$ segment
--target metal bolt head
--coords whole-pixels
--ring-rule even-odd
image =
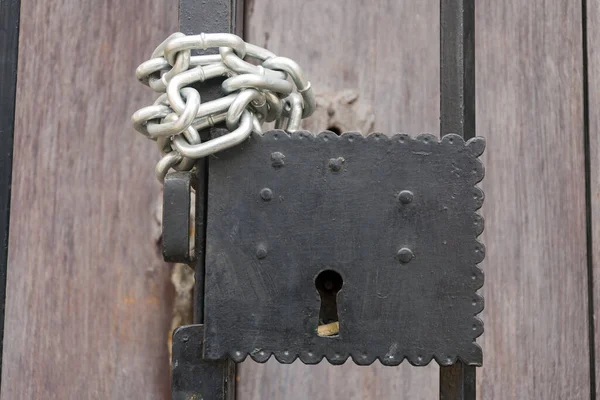
[[[279,152],[272,152],[271,157],[272,167],[276,168],[280,168],[284,165],[284,161],[285,157],[283,153]]]
[[[402,190],[398,195],[398,200],[403,204],[407,204],[411,203],[414,197],[413,193],[411,191],[407,190]]]
[[[271,189],[267,188],[263,188],[260,192],[260,194],[261,198],[265,201],[269,201],[272,199],[273,195],[273,193]]]
[[[404,264],[409,263],[414,257],[414,253],[408,248],[402,248],[397,252],[397,257],[400,262]]]
[[[331,158],[329,161],[329,167],[332,171],[337,172],[338,172],[342,169],[343,163],[344,165],[345,160],[343,157],[340,157],[336,158]]]
[[[262,259],[266,258],[267,254],[267,250],[265,245],[261,244],[257,246],[256,252],[256,256],[258,259]]]

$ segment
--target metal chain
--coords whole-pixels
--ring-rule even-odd
[[[156,166],[156,177],[162,182],[170,168],[182,171],[191,170],[195,164],[195,160],[239,144],[253,132],[262,134],[261,123],[275,121],[275,127],[290,132],[298,130],[302,119],[311,115],[315,108],[315,100],[310,82],[306,80],[299,65],[291,59],[277,56],[268,50],[245,42],[238,36],[225,33],[190,35],[175,32],[156,48],[149,59],[137,68],[136,76],[139,81],[161,94],[152,105],[141,109],[133,114],[132,121],[134,128],[148,138],[156,142],[163,156]],[[198,85],[219,77],[227,77],[222,83],[223,97],[203,103],[199,92],[189,85]],[[223,122],[230,133],[202,142],[198,132]],[[218,47],[219,55],[192,55],[192,50],[203,50]],[[257,65],[247,61],[255,61]]]

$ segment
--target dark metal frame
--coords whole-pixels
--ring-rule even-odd
[[[198,174],[192,179],[182,174],[171,174],[165,183],[165,220],[173,218],[171,222],[166,223],[164,233],[166,258],[170,261],[191,262],[187,240],[178,244],[172,239],[176,237],[187,239],[188,216],[176,211],[177,206],[189,209],[189,191],[194,186],[196,190],[196,295],[195,325],[181,327],[174,333],[173,348],[173,399],[187,399],[199,394],[212,399],[235,399],[235,365],[230,360],[208,361],[203,358],[202,350],[204,338],[203,316],[207,196],[207,162],[203,160],[198,163]],[[475,136],[475,56],[474,27],[475,21],[474,0],[440,0],[441,78],[441,136],[451,133],[459,134],[466,140]],[[196,0],[180,0],[180,23],[182,32],[189,34],[203,32],[233,32],[242,35],[243,9],[242,2],[234,0],[211,0],[210,6]],[[474,400],[476,396],[476,379],[475,366],[464,364],[458,359],[455,364],[440,368],[440,400]],[[217,83],[212,87],[202,89],[201,96],[209,100],[219,95],[219,88]],[[185,193],[183,200],[176,193]]]
[[[451,133],[462,135],[465,141],[475,136],[476,128],[475,103],[475,0],[440,0],[440,132],[441,136]],[[476,367],[467,365],[458,360],[453,366],[440,366],[440,400],[471,400],[476,398]]]
[[[206,159],[198,160],[195,177],[184,173],[168,174],[165,180],[164,195],[163,242],[167,247],[162,248],[169,262],[195,263],[194,316],[195,325],[183,326],[173,333],[173,355],[172,398],[176,400],[196,398],[195,395],[201,394],[202,398],[220,400],[235,400],[235,364],[232,360],[204,361],[202,352],[204,332],[203,328],[205,253],[207,190],[207,178],[208,164]],[[229,32],[243,36],[244,0],[210,0],[208,8],[205,2],[194,0],[180,0],[179,17],[181,32],[188,34]],[[190,190],[195,187],[195,234],[195,262],[189,251],[189,216],[185,215],[190,208]],[[220,81],[212,80],[209,85],[197,87],[204,102],[221,97]],[[209,137],[211,131],[199,132],[203,138]],[[224,129],[216,126],[213,130]]]
[[[0,0],[0,131],[0,350],[3,343],[5,304],[7,269],[10,207],[14,132],[18,53],[20,13],[20,0]],[[2,357],[0,353],[0,370],[2,362]]]

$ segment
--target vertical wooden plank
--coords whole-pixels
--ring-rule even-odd
[[[481,398],[488,400],[523,399],[587,399],[590,394],[588,338],[585,184],[584,170],[581,1],[525,0],[481,0],[476,3],[477,115],[477,133],[488,138],[484,158],[486,177],[482,184],[486,199],[483,210],[487,224],[483,239],[487,249],[484,267],[486,282],[483,291],[487,302],[484,313],[485,329],[481,342],[484,351],[484,366],[478,374]]]
[[[439,0],[425,0],[417,2],[406,0],[387,0],[362,2],[306,0],[246,0],[246,40],[268,48],[279,55],[291,57],[303,67],[317,92],[339,91],[345,89],[359,89],[361,99],[375,108],[375,130],[389,133],[406,132],[439,132]]]
[[[585,19],[586,50],[587,72],[586,78],[588,107],[586,116],[588,120],[587,143],[588,147],[589,163],[589,196],[588,223],[591,224],[589,232],[589,243],[591,252],[589,260],[592,266],[592,280],[590,284],[590,289],[593,295],[593,308],[590,314],[593,319],[592,324],[594,335],[594,340],[589,350],[594,352],[591,359],[594,363],[592,371],[595,385],[593,389],[596,397],[600,396],[600,389],[597,384],[600,380],[600,367],[598,363],[600,359],[600,322],[596,316],[600,306],[600,74],[600,50],[597,45],[600,38],[600,3],[596,1],[581,0],[585,7],[584,15]]]
[[[151,172],[158,156],[154,145],[132,131],[130,115],[152,97],[151,91],[135,82],[134,70],[170,32],[177,30],[177,6],[171,1],[132,1],[23,0],[22,5],[21,32],[14,157],[12,210],[10,232],[5,341],[2,377],[2,399],[166,399],[169,394],[169,364],[166,344],[171,315],[169,270],[160,259],[153,242],[153,218],[160,186]]]
[[[360,91],[360,101],[373,106],[375,117],[374,130],[391,134],[399,132],[439,132],[439,0],[412,1],[408,0],[393,0],[362,2],[307,0],[246,0],[246,40],[268,48],[279,55],[292,57],[303,67],[317,93],[356,89]],[[343,366],[335,367],[323,362],[316,366],[305,366],[299,362],[286,366],[278,365],[274,359],[261,366],[248,360],[239,369],[238,398],[243,400],[254,399],[386,399],[390,398],[435,399],[438,394],[438,367],[434,363],[424,368],[415,368],[406,363],[397,368],[385,368],[378,362],[369,367],[359,367],[348,361]]]
[[[2,348],[4,331],[5,297],[6,284],[10,210],[14,128],[17,75],[18,48],[19,40],[20,0],[0,1],[0,62],[0,107],[0,349]]]

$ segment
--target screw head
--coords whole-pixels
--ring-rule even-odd
[[[407,204],[411,203],[414,197],[413,193],[411,191],[407,190],[402,190],[398,195],[398,200],[403,204]]]
[[[338,172],[342,169],[343,163],[344,165],[345,160],[343,157],[340,157],[336,158],[331,158],[329,161],[329,167],[332,171],[337,172]]]
[[[408,248],[402,248],[397,252],[397,257],[400,262],[404,264],[409,263],[414,257],[414,253]]]
[[[272,167],[277,168],[279,168],[283,166],[285,157],[283,153],[279,152],[272,152],[271,155]]]
[[[267,250],[265,245],[261,244],[257,247],[256,252],[256,256],[258,259],[262,259],[266,258],[267,254]]]
[[[273,195],[273,193],[271,189],[267,188],[263,188],[260,192],[260,194],[261,198],[265,201],[269,201],[272,199]]]

